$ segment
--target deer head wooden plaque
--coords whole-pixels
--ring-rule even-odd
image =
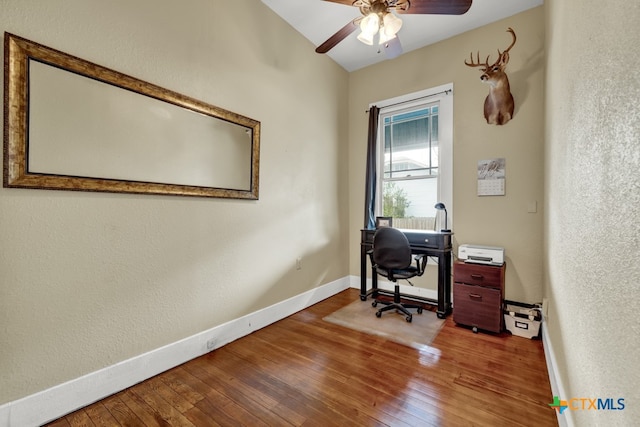
[[[505,71],[506,66],[509,61],[509,51],[515,45],[516,39],[516,35],[513,29],[509,27],[506,31],[512,34],[512,42],[507,49],[501,52],[498,48],[498,58],[495,63],[489,65],[489,59],[490,55],[488,55],[484,63],[480,62],[479,51],[477,54],[477,58],[474,62],[472,52],[470,56],[470,63],[465,60],[465,64],[470,67],[480,67],[482,74],[480,79],[489,85],[489,93],[485,100],[484,107],[484,115],[488,124],[504,125],[513,118],[514,106],[514,99],[510,91],[510,87],[508,77]]]

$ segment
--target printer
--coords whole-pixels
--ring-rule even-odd
[[[458,254],[458,258],[467,263],[474,263],[492,265],[502,265],[504,262],[504,248],[489,246],[485,246],[464,244],[459,246]]]

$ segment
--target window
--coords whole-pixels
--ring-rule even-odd
[[[436,203],[443,202],[447,207],[450,225],[452,221],[452,106],[452,84],[377,103],[381,106],[378,123],[377,154],[377,173],[376,204],[375,209],[376,215],[392,217],[395,227],[409,229],[439,229],[444,227],[443,223],[436,224]]]

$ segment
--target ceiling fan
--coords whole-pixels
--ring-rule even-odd
[[[472,0],[323,0],[336,3],[358,7],[362,15],[349,22],[314,50],[322,54],[329,51],[357,29],[362,29],[357,39],[372,46],[376,37],[379,44],[395,52],[395,56],[402,52],[396,35],[402,25],[402,20],[392,13],[405,14],[428,14],[461,15],[467,12],[471,6]]]

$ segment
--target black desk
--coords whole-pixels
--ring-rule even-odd
[[[423,230],[401,230],[408,239],[413,253],[436,257],[438,261],[438,299],[436,300],[413,295],[401,294],[403,298],[437,306],[437,314],[438,318],[444,318],[451,313],[451,257],[452,251],[451,232],[439,232]],[[360,300],[365,301],[368,295],[373,294],[374,298],[378,293],[389,293],[377,288],[377,274],[372,269],[372,289],[367,292],[366,280],[368,252],[372,249],[375,230],[371,229],[362,229],[361,234],[361,279]]]

